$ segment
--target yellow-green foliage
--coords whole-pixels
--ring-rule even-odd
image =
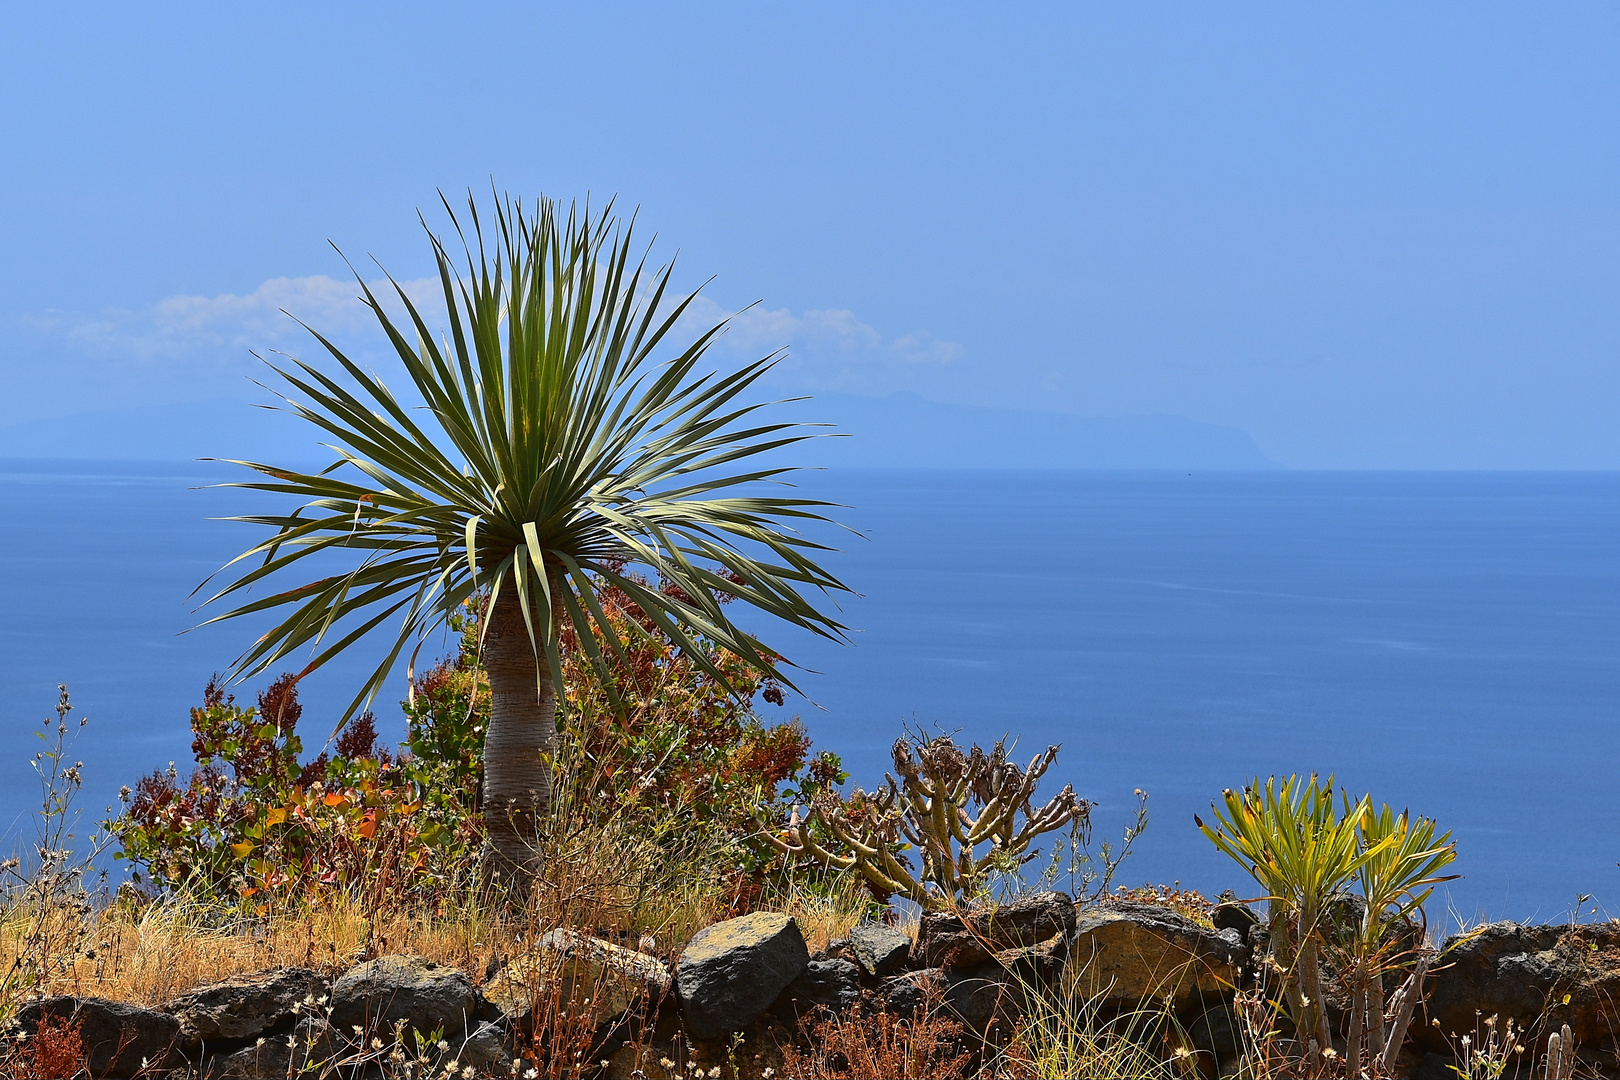
[[[1358,1066],[1364,1049],[1393,1057],[1409,1023],[1415,986],[1398,1001],[1392,1029],[1385,1031],[1382,977],[1388,970],[1416,959],[1422,936],[1410,925],[1437,882],[1450,879],[1437,875],[1455,856],[1449,833],[1436,839],[1433,820],[1394,814],[1387,805],[1375,812],[1370,795],[1335,803],[1331,776],[1325,785],[1315,777],[1251,782],[1242,792],[1225,791],[1211,827],[1195,817],[1199,830],[1254,877],[1269,897],[1273,959],[1284,977],[1284,998],[1301,1043],[1314,1040],[1313,1055],[1331,1048],[1331,1034],[1322,1000],[1321,957],[1331,951],[1354,997],[1348,1034],[1351,1064]],[[1339,926],[1332,914],[1333,900],[1355,883],[1361,887],[1364,912],[1356,925]]]

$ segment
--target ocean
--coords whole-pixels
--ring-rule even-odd
[[[800,714],[817,747],[838,750],[857,783],[875,786],[906,723],[986,744],[1009,734],[1025,759],[1052,742],[1063,748],[1042,790],[1069,784],[1095,803],[1096,840],[1118,837],[1140,787],[1149,793],[1152,818],[1118,880],[1253,894],[1254,885],[1196,831],[1191,820],[1226,788],[1273,774],[1330,772],[1345,789],[1435,818],[1456,837],[1461,875],[1430,902],[1430,921],[1567,918],[1576,899],[1620,913],[1620,729],[1620,473],[960,471],[851,469],[811,475],[805,489],[848,505],[831,566],[859,595],[841,602],[854,644],[840,646],[744,619],[794,664],[802,696],[763,709],[769,719]],[[64,681],[88,724],[74,753],[85,762],[87,820],[147,770],[190,762],[187,709],[262,625],[194,627],[197,584],[256,537],[254,527],[209,519],[258,507],[245,493],[198,487],[231,477],[221,466],[1,462],[0,743],[0,825],[7,850],[32,834],[34,737]],[[373,650],[362,650],[306,682],[304,731],[319,742]],[[403,677],[376,709],[383,729],[399,732]]]

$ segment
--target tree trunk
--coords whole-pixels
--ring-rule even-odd
[[[1392,1071],[1405,1039],[1415,1005],[1423,996],[1423,983],[1428,967],[1436,954],[1428,950],[1422,950],[1419,954],[1412,974],[1397,994],[1395,1014],[1386,1043],[1383,1064],[1386,1071]]]
[[[1270,919],[1268,936],[1274,960],[1282,972],[1283,985],[1282,992],[1288,1015],[1296,1026],[1296,1038],[1302,1047],[1308,1035],[1304,1026],[1305,1000],[1300,988],[1302,981],[1298,966],[1298,948],[1295,941],[1297,927],[1291,924],[1284,914],[1274,912]]]
[[[1368,1056],[1370,1061],[1381,1063],[1384,1055],[1386,1042],[1385,1025],[1386,1002],[1383,987],[1383,972],[1374,972],[1369,983],[1369,998],[1367,1011],[1369,1028],[1369,1049]]]
[[[1364,1027],[1368,1013],[1368,991],[1365,984],[1365,973],[1359,962],[1351,965],[1345,974],[1344,983],[1349,989],[1350,1007],[1350,1018],[1346,1051],[1346,1075],[1354,1080],[1358,1080],[1361,1075],[1362,1047]]]
[[[1299,915],[1297,956],[1299,988],[1305,1000],[1304,1015],[1296,1022],[1302,1029],[1296,1036],[1303,1041],[1313,1035],[1323,1051],[1332,1046],[1326,1004],[1323,998],[1321,975],[1315,936],[1318,919],[1316,910],[1303,910]]]
[[[514,583],[507,582],[491,612],[484,647],[484,665],[491,691],[490,719],[484,742],[483,815],[495,868],[505,881],[526,892],[536,878],[541,862],[537,836],[541,816],[549,808],[552,792],[550,768],[542,757],[552,752],[556,737],[556,694],[541,639],[539,656],[527,630]],[[530,599],[537,640],[544,634],[544,609]]]
[[[1307,1022],[1311,1027],[1310,1034],[1315,1037],[1323,1049],[1331,1048],[1331,1034],[1326,1003],[1323,998],[1321,971],[1315,942],[1307,939],[1301,947],[1299,956],[1301,971],[1301,989],[1311,1002],[1306,1008]]]

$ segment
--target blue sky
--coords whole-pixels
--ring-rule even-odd
[[[250,347],[306,350],[275,311],[284,305],[363,340],[330,240],[409,279],[429,269],[414,210],[469,185],[564,197],[617,194],[698,285],[718,315],[760,300],[725,347],[736,357],[792,345],[779,388],[877,396],[905,390],[935,401],[1110,417],[1161,414],[1244,429],[1271,459],[1293,467],[1620,468],[1620,244],[1620,8],[1612,4],[1436,5],[570,5],[273,5],[12,6],[0,42],[4,260],[0,262],[0,425],[116,407],[252,396]]]

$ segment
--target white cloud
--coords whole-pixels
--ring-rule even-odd
[[[963,354],[963,348],[959,343],[939,340],[926,331],[918,331],[895,340],[890,349],[893,356],[902,363],[925,365],[951,364]]]
[[[785,347],[831,347],[842,351],[877,350],[883,345],[882,335],[850,311],[843,309],[811,310],[797,316],[786,308],[773,310],[757,305],[738,311],[729,310],[701,294],[688,307],[681,321],[682,330],[701,332],[726,319],[730,319],[721,340],[732,347],[751,352],[770,352]]]
[[[294,317],[333,339],[349,338],[375,327],[374,316],[361,300],[358,283],[319,276],[270,278],[245,296],[229,293],[213,296],[175,295],[141,311],[111,310],[96,317],[76,319],[57,312],[32,321],[37,329],[60,335],[77,348],[111,359],[118,358],[154,363],[180,360],[195,361],[211,354],[220,364],[238,364],[249,350],[278,349],[310,338]],[[434,277],[400,283],[415,304],[430,303],[439,283]],[[388,308],[394,293],[386,281],[369,283]]]
[[[359,283],[320,276],[271,278],[246,294],[176,295],[140,311],[113,310],[88,318],[53,312],[31,320],[35,329],[70,346],[70,351],[101,372],[148,379],[161,375],[197,383],[259,376],[259,368],[248,354],[284,351],[312,360],[320,348],[289,314],[325,335],[360,363],[390,365],[387,346],[377,331],[374,316],[359,299]],[[690,303],[669,344],[682,346],[723,320],[730,320],[716,344],[717,355],[729,354],[738,361],[753,360],[785,348],[787,354],[770,379],[786,388],[883,393],[898,389],[921,390],[930,372],[955,362],[963,353],[962,346],[920,330],[896,337],[885,334],[847,309],[790,310],[757,305],[738,311],[700,294]],[[400,283],[437,334],[442,322],[442,295],[437,277]],[[404,318],[390,285],[382,280],[369,285],[397,318]]]
[[[734,312],[701,295],[688,308],[682,320],[683,329],[700,332],[729,316],[730,320],[720,342],[742,352],[764,354],[787,346],[793,358],[845,364],[852,361],[875,367],[890,364],[913,366],[949,364],[961,357],[964,348],[958,343],[940,340],[927,331],[917,331],[891,340],[847,309],[808,310],[796,315],[788,309],[769,309],[759,305]]]

